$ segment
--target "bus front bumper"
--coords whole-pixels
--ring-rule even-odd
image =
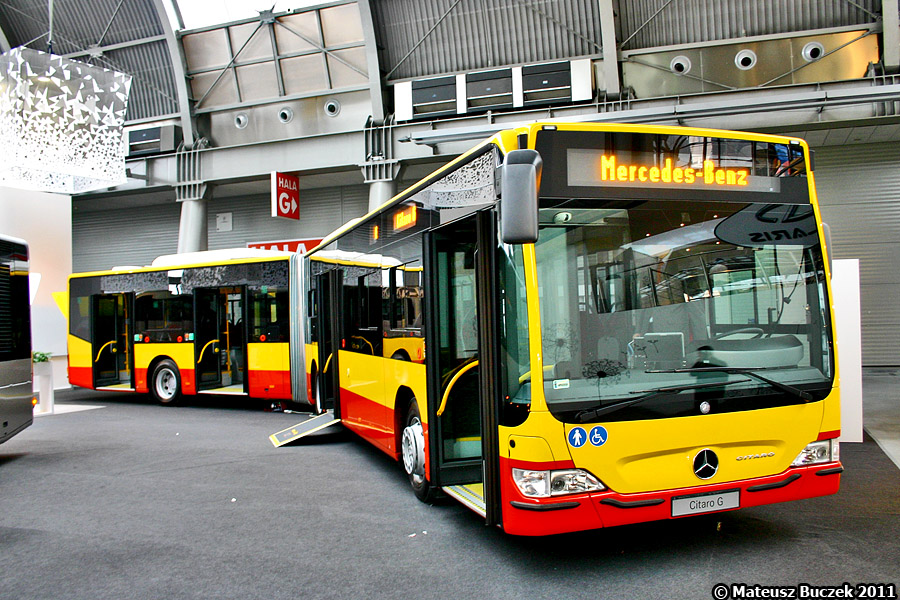
[[[813,466],[792,468],[776,475],[724,483],[643,493],[621,494],[608,490],[596,493],[536,499],[523,496],[515,485],[508,469],[503,477],[502,490],[504,501],[502,523],[505,532],[515,535],[548,535],[705,514],[834,494],[839,490],[842,467],[840,462],[831,462]]]

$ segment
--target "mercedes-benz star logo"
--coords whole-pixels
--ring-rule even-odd
[[[694,474],[699,478],[705,480],[709,479],[715,475],[718,469],[719,464],[719,460],[716,454],[711,449],[702,449],[695,457],[693,463]]]

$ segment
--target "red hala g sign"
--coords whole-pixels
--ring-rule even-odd
[[[262,249],[304,253],[318,246],[323,241],[321,239],[306,238],[308,239],[281,240],[258,242],[247,242],[247,248],[257,248]]]
[[[295,220],[299,220],[299,180],[297,176],[275,172],[271,172],[271,216],[287,218]]]

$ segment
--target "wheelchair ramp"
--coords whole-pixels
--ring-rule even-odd
[[[341,419],[335,417],[332,411],[327,411],[321,414],[271,435],[268,437],[274,446],[278,447],[330,426],[340,423]]]
[[[486,514],[486,507],[484,497],[483,483],[474,483],[463,485],[445,486],[441,488],[446,494],[454,498],[470,509],[485,518]]]

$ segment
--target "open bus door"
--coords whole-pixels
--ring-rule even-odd
[[[487,525],[498,525],[500,517],[498,422],[497,327],[493,263],[496,245],[496,221],[494,212],[482,211],[438,228],[426,235],[426,254],[430,291],[428,295],[426,353],[428,380],[429,441],[431,482],[486,518]]]
[[[134,375],[133,370],[133,328],[132,319],[134,294],[116,294],[96,295],[92,297],[92,360],[93,384],[96,389],[126,389],[133,390]]]
[[[245,328],[245,287],[229,287],[227,288],[199,289],[195,291],[195,373],[198,392],[242,395],[247,393],[246,361],[247,357],[247,340]]]
[[[333,269],[328,271],[314,275],[312,283],[315,293],[311,295],[311,301],[315,303],[313,315],[314,327],[317,334],[317,353],[316,358],[318,370],[312,383],[314,399],[314,416],[297,424],[270,435],[269,439],[276,448],[341,422],[339,396],[338,350],[341,346],[339,337],[341,329],[342,309],[340,302],[343,282],[343,269]]]
[[[195,377],[198,391],[213,388],[220,387],[222,373],[220,355],[221,349],[224,345],[225,301],[218,289],[196,289],[194,299],[195,303],[194,312],[196,322],[195,327]]]
[[[331,410],[335,416],[339,418],[339,383],[338,350],[340,346],[341,316],[341,291],[343,280],[343,269],[332,269],[315,276],[317,329],[319,333],[318,340],[318,355],[317,359],[319,367],[315,389],[315,406],[317,414]]]

